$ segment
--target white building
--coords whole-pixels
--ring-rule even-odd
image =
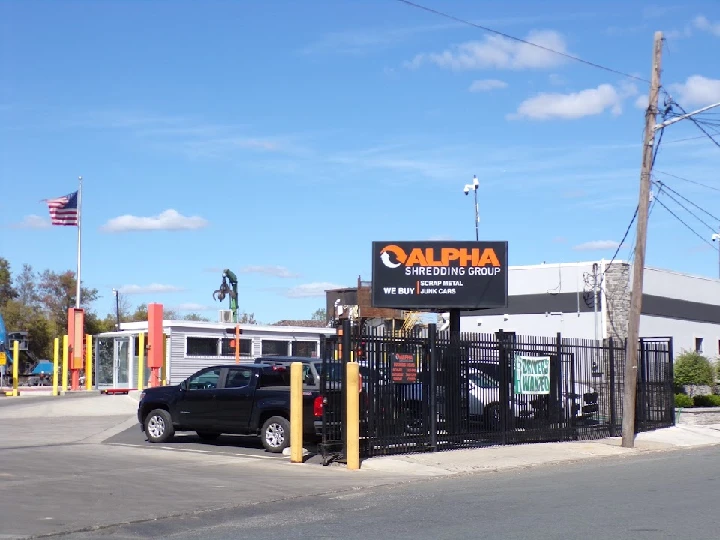
[[[627,335],[627,319],[630,301],[631,283],[631,267],[627,262],[599,260],[590,262],[510,266],[508,308],[477,311],[462,311],[461,332],[490,333],[502,330],[524,335],[555,336],[558,332],[567,337],[603,340],[607,338],[624,339]],[[675,354],[684,350],[696,350],[711,358],[720,356],[720,280],[646,267],[644,278],[643,297],[639,337],[672,337]],[[596,289],[598,299],[597,303],[592,302]]]
[[[177,320],[164,320],[163,327],[166,335],[165,368],[164,378],[168,384],[176,384],[203,367],[234,362],[236,353],[230,344],[234,339],[235,325],[231,324]],[[102,333],[95,336],[95,383],[99,389],[115,388],[121,389],[138,387],[139,357],[139,334],[144,332],[147,338],[148,322],[121,323],[119,332]],[[240,346],[240,362],[253,362],[256,357],[268,355],[319,357],[321,336],[327,336],[336,334],[335,328],[322,327],[240,324],[241,333]],[[144,384],[146,386],[150,374],[145,357]]]

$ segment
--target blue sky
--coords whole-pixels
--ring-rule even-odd
[[[358,275],[370,280],[372,240],[474,239],[474,205],[461,189],[476,174],[480,181],[480,229],[483,240],[509,240],[511,265],[611,258],[636,206],[647,84],[499,37],[392,0],[291,2],[39,1],[0,2],[0,182],[2,186],[0,251],[18,271],[23,263],[58,271],[75,268],[76,229],[49,226],[47,209],[40,200],[72,192],[83,175],[83,282],[103,295],[95,307],[102,314],[112,311],[112,287],[123,289],[133,304],[151,301],[216,317],[212,292],[220,283],[222,267],[234,270],[240,278],[240,306],[263,322],[306,317],[324,304],[324,288],[355,285]],[[650,76],[653,32],[662,29],[667,39],[663,60],[663,85],[687,111],[720,100],[720,6],[716,1],[675,3],[621,2],[470,2],[426,0],[425,5],[647,80]],[[660,199],[704,237],[699,239],[660,205],[651,214],[647,261],[649,265],[716,277],[718,253],[704,242],[712,232],[668,198]],[[655,169],[719,188],[720,150],[687,120],[665,130]],[[659,174],[677,192],[715,215],[720,192]],[[618,257],[626,260],[634,243],[634,227]]]

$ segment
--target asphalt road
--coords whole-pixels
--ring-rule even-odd
[[[298,497],[223,510],[177,516],[171,519],[141,522],[72,536],[78,538],[126,539],[131,538],[171,538],[177,540],[223,539],[333,538],[352,539],[385,538],[423,540],[471,538],[475,539],[538,540],[586,538],[616,540],[670,539],[691,537],[698,540],[718,538],[719,528],[715,502],[720,491],[720,453],[717,448],[670,452],[625,459],[616,459],[442,479],[341,493]]]
[[[223,435],[215,441],[201,441],[194,432],[178,432],[172,440],[162,444],[155,444],[148,442],[138,423],[137,425],[109,438],[104,441],[105,444],[127,446],[183,452],[199,452],[214,455],[225,455],[263,459],[276,459],[285,462],[289,459],[279,454],[268,452],[263,448],[260,438],[255,436],[245,436]],[[317,447],[313,445],[306,445],[309,455],[305,463],[321,464],[323,459],[317,453]]]

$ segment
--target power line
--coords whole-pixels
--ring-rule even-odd
[[[428,7],[417,4],[408,0],[396,0],[402,3],[455,21],[464,24],[522,43],[556,54],[581,63],[606,71],[629,78],[648,83],[651,82],[646,79],[617,70],[562,52],[495,30]]]
[[[700,222],[711,230],[711,231],[716,232],[717,228],[710,225],[702,219],[695,214],[690,210],[671,195],[666,192],[666,195],[677,204]]]
[[[702,183],[694,180],[692,180],[682,177],[669,173],[657,170],[653,171],[660,174],[661,174],[680,180],[690,183],[713,190],[720,192],[720,188]]]
[[[691,116],[687,118],[692,121],[714,144],[720,148],[720,142],[716,141],[700,124],[695,117]],[[672,105],[676,105],[683,113],[683,114],[687,114],[684,108],[678,103],[666,92],[669,98]]]
[[[676,214],[671,210],[656,196],[655,200],[662,206],[681,223],[692,232],[702,240],[709,245],[715,249],[715,248],[706,238],[701,235],[696,231]]]
[[[682,195],[660,180],[654,181],[661,186],[671,191],[684,200],[688,203],[704,213],[716,221],[720,222],[720,219],[698,205],[694,203]]]

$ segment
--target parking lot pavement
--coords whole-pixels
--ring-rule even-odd
[[[270,453],[265,450],[259,437],[249,436],[223,435],[215,441],[201,441],[194,432],[182,433],[177,433],[172,440],[161,444],[156,444],[148,442],[138,423],[137,424],[103,441],[104,444],[117,446],[138,447],[158,451],[202,453],[213,455],[223,455],[259,459],[288,461],[288,457],[281,454]],[[308,444],[304,446],[310,454],[305,464],[315,465],[322,465],[322,459],[317,453],[317,445]]]
[[[34,446],[3,449],[0,470],[0,506],[3,516],[0,520],[0,538],[19,538],[82,531],[98,530],[111,525],[133,523],[173,516],[191,516],[203,511],[274,502],[281,506],[282,501],[302,496],[344,492],[397,482],[397,478],[387,474],[370,471],[349,471],[343,466],[332,465],[327,467],[304,464],[291,464],[288,457],[264,459],[240,453],[159,450],[153,445],[126,445],[95,443],[38,444]]]

